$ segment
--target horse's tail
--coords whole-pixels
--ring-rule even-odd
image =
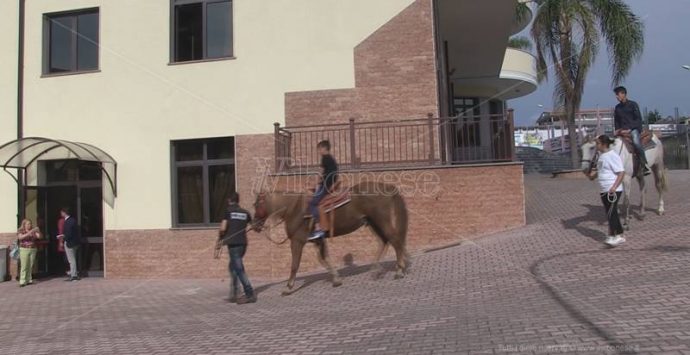
[[[393,211],[396,217],[395,220],[395,229],[398,235],[398,243],[400,243],[399,247],[403,251],[404,269],[406,270],[411,267],[411,257],[407,250],[406,239],[407,235],[409,218],[408,217],[408,213],[405,202],[399,190],[392,195],[393,205]]]
[[[399,191],[395,191],[397,192],[392,196],[393,200],[393,207],[396,218],[395,219],[396,223],[395,227],[396,231],[399,235],[401,242],[406,243],[406,239],[408,226],[408,213],[405,202],[402,196]]]

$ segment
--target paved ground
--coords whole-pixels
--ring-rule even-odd
[[[322,275],[306,277],[303,289],[288,298],[279,296],[282,285],[261,285],[259,304],[240,306],[224,303],[228,283],[204,280],[168,281],[108,281],[93,279],[68,284],[57,279],[21,289],[14,283],[0,283],[0,354],[96,354],[117,353],[134,354],[347,353],[484,353],[651,353],[690,354],[690,235],[686,224],[690,217],[690,173],[672,172],[666,215],[662,217],[649,213],[644,222],[635,221],[627,245],[609,251],[601,243],[605,228],[594,185],[586,181],[529,177],[527,182],[529,226],[483,239],[479,241],[415,256],[412,272],[405,280],[394,281],[390,272],[383,281],[375,281],[366,267],[353,267],[343,271],[345,285],[332,289]]]

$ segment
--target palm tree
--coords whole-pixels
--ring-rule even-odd
[[[528,51],[532,50],[532,44],[529,38],[522,36],[517,36],[509,39],[508,46],[509,48],[513,48]]]
[[[531,30],[531,35],[537,51],[539,82],[547,79],[549,71],[546,61],[550,61],[556,82],[554,94],[555,106],[564,110],[567,122],[573,168],[577,168],[579,164],[579,155],[576,136],[575,115],[580,109],[586,78],[598,52],[600,40],[607,46],[612,74],[612,83],[615,87],[627,76],[633,63],[641,56],[644,46],[644,26],[639,17],[635,15],[623,0],[536,0],[539,6]]]

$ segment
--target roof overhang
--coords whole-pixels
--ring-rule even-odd
[[[101,149],[90,144],[84,143],[38,137],[29,137],[12,141],[0,146],[0,167],[17,181],[19,182],[18,177],[7,169],[14,169],[27,170],[40,159],[48,160],[61,159],[74,159],[86,161],[100,162],[103,173],[111,189],[113,196],[117,196],[117,163],[114,158]]]

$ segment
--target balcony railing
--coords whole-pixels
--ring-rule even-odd
[[[320,162],[316,147],[321,140],[329,140],[332,146],[331,153],[338,162],[341,169],[351,170],[366,169],[435,166],[440,165],[508,162],[514,159],[513,111],[509,110],[507,114],[494,115],[415,119],[392,121],[358,121],[352,119],[347,123],[285,127],[275,124],[275,172],[313,171],[318,169]]]

